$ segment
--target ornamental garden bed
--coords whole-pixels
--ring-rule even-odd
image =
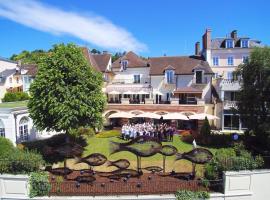
[[[182,174],[182,179],[177,178],[169,176],[162,176],[158,174],[150,173],[146,173],[142,175],[138,178],[130,178],[122,177],[121,179],[117,180],[110,179],[106,177],[102,177],[97,174],[93,176],[97,179],[91,183],[82,183],[78,184],[74,179],[79,176],[87,176],[90,174],[86,173],[81,174],[80,171],[75,171],[68,175],[66,179],[61,182],[57,181],[57,177],[50,175],[51,190],[50,193],[51,196],[83,196],[116,195],[132,195],[155,194],[173,194],[180,190],[203,191],[207,191],[207,189],[201,185],[199,180],[184,180],[184,177],[188,174]]]

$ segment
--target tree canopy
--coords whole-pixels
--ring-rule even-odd
[[[30,99],[28,104],[30,115],[38,129],[43,130],[48,130],[63,131],[67,133],[71,132],[71,130],[81,127],[100,127],[102,124],[102,114],[105,105],[106,99],[102,91],[102,84],[103,82],[102,75],[91,68],[83,55],[83,54],[80,48],[72,44],[60,44],[54,46],[50,53],[45,55],[41,62],[39,64],[39,69],[36,77],[30,88]]]
[[[43,57],[47,54],[49,53],[43,50],[36,50],[29,52],[31,51],[27,51],[25,50],[23,51],[19,54],[17,55],[18,54],[14,54],[9,58],[12,60],[17,61],[21,60],[23,64],[39,64],[37,63],[42,62]]]
[[[247,62],[240,66],[239,70],[241,74],[242,78],[241,89],[239,96],[239,101],[238,110],[244,123],[247,125],[248,129],[252,131],[264,143],[268,141],[270,145],[270,79],[270,50],[269,46],[264,48],[257,48],[252,51],[249,59]]]

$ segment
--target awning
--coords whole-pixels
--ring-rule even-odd
[[[111,114],[108,118],[111,118],[109,119],[114,118],[132,118],[136,115],[130,114],[132,113],[122,112],[119,112]]]
[[[155,95],[157,95],[164,96],[162,95],[164,94],[159,91],[153,91],[154,96]]]
[[[190,119],[204,120],[207,116],[208,121],[209,120],[212,120],[219,119],[219,117],[212,115],[204,113],[201,113],[199,114],[190,115],[189,118]]]
[[[142,90],[138,92],[135,94],[139,94],[144,95],[149,94],[149,93]]]
[[[156,119],[160,119],[161,117],[162,116],[155,113],[146,112],[135,116],[133,117],[135,118],[147,118]]]
[[[169,113],[164,115],[163,114],[163,119],[166,120],[188,120],[187,116],[180,113]]]
[[[116,91],[112,91],[107,94],[113,95],[122,94],[120,92]]]

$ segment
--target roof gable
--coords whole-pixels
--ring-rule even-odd
[[[147,62],[143,59],[141,58],[133,52],[131,51],[128,52],[128,53],[114,61],[112,65],[112,68],[120,68],[121,66],[121,61],[123,60],[127,60],[128,62],[128,64],[127,68],[145,67],[149,67],[147,65]]]

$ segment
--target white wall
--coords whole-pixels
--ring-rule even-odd
[[[127,80],[126,79],[133,81],[129,83],[133,83],[134,75],[140,75],[141,80],[144,79],[150,78],[149,77],[149,73],[150,67],[139,67],[141,68],[137,67],[139,68],[128,68],[125,70],[121,72],[117,70],[118,71],[114,70],[115,74],[114,79],[120,79],[125,80],[123,79]]]

